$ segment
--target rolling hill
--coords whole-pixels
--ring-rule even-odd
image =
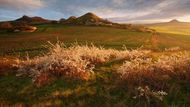
[[[94,14],[89,12],[90,13],[87,13],[77,18],[78,17],[72,16],[70,17],[66,20],[62,20],[61,23],[65,24],[80,25],[102,25],[111,24],[113,23],[109,21],[101,18]]]
[[[114,28],[125,29],[133,31],[146,32],[150,32],[150,33],[154,32],[153,30],[148,28],[144,26],[138,26],[130,24],[121,24],[112,22],[105,19],[101,18],[93,13],[89,12],[79,17],[72,16],[67,19],[63,18],[62,17],[59,21],[55,20],[51,20],[45,19],[41,17],[36,16],[34,17],[30,17],[25,15],[20,18],[16,19],[16,20],[4,22],[0,22],[0,32],[1,30],[6,31],[13,31],[18,30],[22,32],[23,31],[25,32],[26,30],[24,29],[30,29],[36,27],[37,30],[37,26],[41,24],[43,25],[44,24],[53,25],[51,24],[57,25],[55,24],[70,25],[79,26],[77,25],[84,26],[99,26],[110,27]]]
[[[51,21],[40,17],[34,16],[36,17],[30,17],[25,15],[23,16],[22,17],[15,20],[11,21],[0,22],[0,31],[15,32],[33,32],[38,28],[34,26],[37,24],[41,24],[50,23]]]
[[[92,13],[88,13],[78,18],[76,19],[78,20],[76,20],[78,24],[82,24],[85,25],[83,24],[88,25],[92,25],[90,24],[94,25],[93,24],[99,25],[104,24],[113,24],[113,23],[107,20],[101,18]]]
[[[24,53],[29,51],[31,53],[39,53],[44,49],[42,45],[46,44],[48,40],[54,42],[58,39],[62,41],[67,45],[77,42],[82,44],[91,43],[91,42],[98,46],[102,45],[106,47],[117,48],[121,48],[124,44],[128,48],[138,48],[142,46],[147,49],[158,50],[164,50],[165,48],[176,47],[178,46],[183,49],[190,49],[190,36],[187,36],[189,31],[188,28],[190,23],[180,22],[175,20],[165,23],[161,23],[145,25],[121,24],[116,23],[103,19],[92,13],[88,13],[79,17],[71,16],[70,18],[66,19],[63,18],[55,23],[46,23],[47,20],[37,17],[32,17],[24,16],[18,19],[13,21],[9,21],[0,23],[1,27],[4,27],[4,29],[8,29],[17,26],[17,28],[27,30],[31,26],[30,23],[33,23],[32,26],[38,29],[33,32],[16,32],[18,33],[12,32],[0,31],[0,54],[19,52]],[[156,34],[155,30],[160,33]],[[42,23],[40,24],[33,24],[36,23]],[[187,32],[184,32],[185,28]],[[5,45],[8,43],[10,45]]]
[[[15,20],[12,22],[25,22],[29,24],[36,24],[49,23],[50,21],[50,20],[42,18],[43,17],[34,16],[36,17],[30,17],[25,15],[23,16],[22,17]]]
[[[189,31],[190,27],[190,23],[188,22],[181,22],[175,19],[173,20],[169,21],[171,22],[159,23],[152,24],[144,25],[152,29],[154,29],[158,32],[167,33],[177,34],[186,35],[190,35],[190,29]]]

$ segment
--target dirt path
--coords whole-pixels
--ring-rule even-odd
[[[147,39],[144,45],[142,46],[146,46],[144,47],[152,50],[157,50],[158,49],[159,35],[157,32],[152,32],[150,37],[148,38]]]
[[[150,41],[153,49],[157,49],[158,48],[158,44],[159,40],[158,41],[159,37],[157,36],[159,36],[157,32],[153,32],[151,38],[151,40]]]

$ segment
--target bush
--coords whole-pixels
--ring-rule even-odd
[[[77,79],[88,80],[94,74],[93,69],[95,65],[105,63],[110,61],[113,60],[128,59],[132,59],[140,57],[144,57],[150,51],[134,50],[130,51],[125,49],[120,51],[112,49],[105,49],[101,47],[96,47],[93,45],[89,46],[85,45],[86,46],[81,46],[76,44],[69,47],[68,48],[64,46],[64,44],[59,42],[55,44],[55,45],[49,42],[48,49],[49,47],[49,51],[46,55],[36,57],[32,59],[24,60],[19,60],[19,62],[17,65],[19,69],[18,70],[19,75],[23,75],[23,74],[31,76],[34,80],[35,81],[33,82],[42,81],[38,79],[42,78],[43,81],[46,81],[46,76],[55,76],[57,77],[62,76],[68,78]]]
[[[118,73],[120,74],[122,82],[125,84],[130,85],[143,85],[143,86],[147,85],[152,87],[156,89],[161,89],[161,90],[170,88],[168,83],[167,85],[167,81],[170,81],[171,79],[176,80],[183,80],[188,82],[190,77],[190,54],[186,52],[181,52],[177,53],[174,53],[170,55],[164,55],[160,56],[157,58],[138,58],[128,61],[127,61],[118,69]]]

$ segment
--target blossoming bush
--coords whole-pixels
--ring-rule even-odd
[[[18,75],[23,75],[23,74],[31,76],[33,78],[34,82],[40,83],[40,84],[48,80],[50,76],[63,76],[68,78],[77,79],[88,80],[94,72],[93,73],[93,68],[94,68],[96,64],[100,64],[108,62],[112,60],[128,59],[132,59],[145,56],[151,51],[135,50],[130,51],[128,50],[123,50],[105,49],[101,47],[100,48],[96,47],[93,45],[89,46],[85,45],[81,46],[76,44],[71,46],[72,47],[65,47],[63,43],[58,42],[55,45],[51,43],[48,44],[49,51],[48,53],[43,55],[44,56],[39,56],[32,59],[27,58],[27,60],[20,60],[19,59],[18,64],[14,65],[19,68],[18,71]]]
[[[123,65],[119,67],[117,71],[120,76],[118,82],[117,86],[121,89],[122,88],[123,90],[131,92],[134,97],[134,102],[138,103],[138,105],[151,106],[153,103],[159,107],[164,103],[165,96],[167,95],[171,96],[174,93],[172,87],[180,87],[179,83],[189,87],[186,85],[190,83],[190,53],[188,52],[174,52],[176,53],[171,53],[163,55],[144,57],[140,57],[129,60],[126,60]],[[140,87],[135,90],[134,91],[134,87]],[[181,89],[175,89],[175,91],[179,91]]]
[[[166,48],[165,51],[170,52],[180,51],[182,49],[179,47],[172,47],[170,48]]]
[[[150,58],[137,58],[129,61],[129,60],[124,63],[118,70],[118,72],[121,76],[121,79],[131,85],[131,84],[146,85],[150,85],[156,88],[157,89],[161,89],[166,88],[168,87],[166,83],[166,81],[168,81],[172,79],[179,80],[186,80],[188,81],[190,77],[189,72],[190,74],[190,54],[186,52],[181,52],[177,53],[174,53],[170,55],[163,55],[156,58],[148,57]]]
[[[168,95],[167,94],[167,93],[161,90],[162,91],[156,91],[152,90],[147,86],[143,87],[139,86],[140,87],[136,88],[137,92],[135,96],[132,98],[137,99],[141,101],[145,100],[146,103],[151,104],[151,102],[158,101],[163,101],[164,96]]]

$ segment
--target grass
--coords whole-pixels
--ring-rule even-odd
[[[190,33],[189,28],[190,30],[190,23],[186,22],[188,23],[184,22],[177,22],[171,23],[173,22],[169,22],[167,23],[153,24],[148,25],[148,27],[149,27],[156,30],[156,31],[164,33],[178,34],[181,35],[189,35]]]
[[[189,44],[190,46],[190,35],[181,35],[177,34],[163,33],[158,33],[157,40],[157,45],[159,49],[162,49],[174,47],[179,47],[183,49],[188,50],[190,49]]]
[[[77,42],[81,44],[92,43],[99,46],[103,46],[107,48],[113,48],[118,49],[125,45],[127,48],[132,49],[138,48],[142,46],[147,49],[150,49],[163,50],[167,48],[178,46],[184,49],[190,49],[190,45],[187,44],[189,44],[190,36],[188,35],[175,34],[165,33],[159,33],[157,37],[158,38],[154,38],[151,33],[142,32],[126,30],[127,29],[121,29],[106,27],[88,26],[69,26],[58,24],[56,25],[52,24],[45,24],[43,25],[37,25],[38,29],[36,32],[30,33],[12,33],[0,32],[0,52],[1,56],[4,55],[16,55],[20,54],[20,56],[22,56],[26,54],[26,52],[33,56],[37,55],[42,52],[40,51],[45,51],[46,49],[41,45],[44,45],[49,41],[56,43],[57,39],[64,42],[67,45]],[[155,43],[152,42],[152,39],[156,39],[157,42]]]
[[[67,79],[60,76],[53,78],[53,81],[48,81],[47,85],[39,86],[33,83],[33,79],[27,76],[15,76],[15,68],[10,68],[14,61],[7,62],[8,64],[4,63],[2,58],[0,65],[0,106],[13,106],[17,107],[28,106],[32,106],[36,107],[43,106],[55,106],[76,107],[74,106],[83,107],[108,107],[112,106],[123,107],[169,107],[173,106],[186,107],[190,106],[190,91],[189,82],[186,78],[176,79],[177,77],[163,82],[169,86],[166,90],[168,95],[164,97],[162,102],[152,99],[148,102],[145,97],[134,99],[134,96],[138,95],[138,90],[136,90],[140,85],[142,88],[146,87],[142,84],[150,84],[150,90],[160,90],[153,87],[155,84],[150,82],[157,78],[156,83],[160,82],[161,77],[156,76],[150,77],[155,74],[150,72],[147,76],[142,73],[141,77],[137,79],[130,85],[128,80],[123,81],[117,72],[118,68],[122,66],[126,59],[110,60],[104,63],[99,64],[95,64],[94,75],[91,80],[76,80],[71,78]],[[146,33],[106,27],[67,26],[61,25],[48,25],[38,25],[38,29],[37,32],[29,33],[10,33],[0,32],[0,49],[1,57],[6,58],[5,56],[10,55],[18,56],[22,58],[25,57],[27,51],[32,56],[36,56],[43,52],[48,52],[48,50],[41,45],[47,44],[47,41],[57,42],[57,38],[68,46],[77,41],[80,44],[93,43],[98,46],[102,45],[106,48],[112,48],[121,50],[121,47],[125,44],[128,49],[137,48],[143,45],[147,49],[156,49],[156,52],[153,52],[147,56],[158,60],[158,56],[165,55],[170,55],[176,52],[161,52],[166,48],[178,46],[186,50],[190,50],[190,35],[163,33],[158,33],[156,36],[149,33]],[[136,81],[140,81],[138,84],[132,84]],[[131,58],[126,60],[129,61],[133,59]],[[143,57],[142,59],[146,59],[147,57]],[[183,75],[179,75],[179,77],[183,77]],[[137,76],[130,76],[135,78]],[[142,81],[146,82],[141,83]]]
[[[153,27],[149,27],[156,30],[157,31],[164,33],[170,33],[175,34],[186,35],[190,34],[189,28],[178,27],[168,26],[163,26],[165,27],[161,26],[157,26]],[[176,30],[177,29],[179,30]]]
[[[50,54],[37,58],[40,60],[35,63],[35,58],[28,61],[28,60],[21,63],[21,69],[17,68],[11,68],[11,65],[17,62],[5,61],[9,66],[3,71],[7,71],[5,75],[3,74],[0,75],[0,98],[0,106],[32,106],[36,107],[45,106],[62,106],[71,107],[75,106],[84,107],[89,106],[95,107],[99,106],[106,107],[114,106],[121,107],[125,106],[132,107],[136,106],[139,107],[158,107],[162,106],[166,107],[175,106],[179,106],[188,107],[190,103],[189,98],[190,97],[189,76],[189,52],[185,52],[183,53],[179,52],[149,53],[141,55],[139,50],[137,51],[130,51],[128,56],[124,57],[122,54],[114,53],[118,50],[112,50],[110,54],[113,56],[115,54],[119,56],[111,57],[103,56],[103,54],[110,52],[105,49],[99,49],[95,47],[81,47],[76,46],[68,48],[60,48],[59,45],[54,45],[50,49]],[[88,80],[76,79],[74,77],[66,78],[63,75],[70,70],[64,71],[65,66],[68,68],[62,61],[70,59],[75,62],[79,58],[80,61],[87,59],[95,66],[92,76]],[[29,71],[38,75],[51,73],[52,75],[46,79],[46,84],[38,85],[29,75],[15,76],[15,73],[20,74],[20,70]],[[154,94],[162,90],[168,94],[159,100]],[[96,58],[102,59],[103,58],[108,59],[100,63]],[[60,72],[51,71],[54,66]],[[126,61],[132,62],[130,66],[126,66]],[[49,80],[53,74],[53,81],[49,81]],[[138,91],[139,87],[145,91]],[[147,60],[152,58],[151,63]],[[68,59],[66,53],[69,53]],[[85,67],[89,68],[89,64]],[[148,69],[153,67],[155,69]],[[64,74],[61,75],[60,71]],[[161,56],[165,54],[165,57]],[[43,72],[43,70],[48,70]],[[129,75],[127,74],[129,70]],[[122,53],[123,51],[118,52]],[[122,57],[124,58],[117,58]],[[69,66],[72,67],[76,66]]]
[[[139,101],[132,98],[134,89],[127,88],[117,87],[117,77],[112,71],[115,69],[110,69],[110,67],[103,66],[96,70],[96,79],[89,81],[84,81],[66,80],[61,78],[48,85],[41,87],[37,87],[33,84],[31,79],[26,77],[15,77],[14,75],[4,76],[0,77],[0,105],[5,106],[5,105],[24,106],[62,106],[71,107],[75,106],[84,107],[88,106],[95,107],[99,106],[106,107],[114,106],[121,107],[126,106],[130,107],[137,106],[139,107],[146,106],[143,101]],[[175,106],[179,106],[188,107],[190,103],[189,100],[190,95],[189,90],[190,92],[190,87],[185,84],[187,83],[183,80],[179,81],[172,80],[166,83],[171,85],[167,98],[165,97],[163,102],[159,103],[158,105],[153,103],[147,106],[151,106],[153,107],[158,106],[170,107],[171,105]]]
[[[148,27],[152,29],[155,29],[158,33],[156,38],[158,39],[157,45],[159,49],[168,48],[173,46],[174,47],[182,47],[180,48],[185,49],[189,50],[189,46],[187,45],[190,45],[189,43],[190,39],[190,33],[189,29],[190,27],[190,23],[181,22],[177,22],[171,23],[173,22],[169,22],[167,23],[163,23],[153,24],[145,25]]]
[[[96,27],[90,26],[92,27],[79,26],[75,26],[55,25],[38,25],[38,29],[36,32],[30,33],[1,33],[0,36],[0,52],[2,53],[6,53],[17,51],[33,50],[37,50],[37,49],[41,50],[42,46],[43,45],[47,43],[47,41],[56,42],[57,40],[58,39],[68,45],[77,41],[79,43],[84,44],[89,43],[93,43],[96,45],[102,45],[106,47],[120,48],[124,45],[125,45],[129,48],[136,48],[147,44],[151,35],[150,33],[146,33],[138,32],[122,29],[113,28],[107,27]]]

